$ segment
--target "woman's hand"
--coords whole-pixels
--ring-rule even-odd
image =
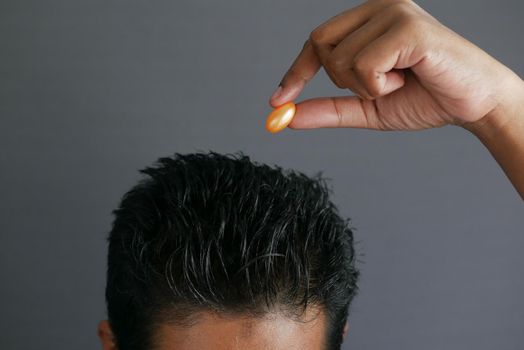
[[[507,102],[509,95],[520,94],[524,96],[523,82],[517,75],[479,48],[444,26],[412,1],[404,0],[373,0],[338,15],[313,30],[302,51],[286,74],[269,103],[274,107],[295,99],[310,79],[323,67],[333,82],[340,88],[348,88],[358,96],[318,98],[300,102],[290,128],[346,127],[367,128],[381,130],[415,130],[453,124],[462,125],[478,121]]]

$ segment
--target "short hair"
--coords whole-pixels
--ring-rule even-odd
[[[331,191],[321,173],[313,177],[254,162],[241,153],[226,155],[210,153],[181,154],[159,159],[155,164],[140,171],[146,177],[124,195],[119,207],[113,212],[115,217],[109,237],[106,300],[109,320],[118,348],[143,350],[152,347],[155,326],[167,322],[183,325],[201,311],[259,316],[276,309],[284,310],[287,315],[300,315],[308,305],[319,306],[326,313],[327,327],[325,338],[326,349],[340,349],[350,303],[357,290],[358,271],[355,267],[353,236],[348,219],[342,219],[329,197]]]

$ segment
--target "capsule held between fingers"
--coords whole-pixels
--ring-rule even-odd
[[[274,133],[279,132],[288,126],[292,120],[295,114],[296,110],[296,106],[293,102],[289,102],[282,105],[273,110],[268,116],[266,120],[266,128],[269,132]]]

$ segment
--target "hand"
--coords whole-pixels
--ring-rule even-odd
[[[286,74],[269,103],[274,107],[295,99],[322,66],[332,81],[340,88],[348,88],[359,96],[316,98],[297,104],[297,112],[289,128],[344,127],[368,128],[382,130],[413,130],[443,126],[447,124],[471,125],[498,109],[508,100],[508,91],[522,91],[522,80],[510,70],[479,48],[447,28],[413,2],[405,0],[373,0],[338,15],[313,30],[303,49]]]

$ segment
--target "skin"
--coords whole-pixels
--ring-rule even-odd
[[[413,2],[406,0],[373,0],[335,16],[312,31],[301,52],[293,63],[270,100],[270,104],[275,107],[294,100],[322,66],[336,87],[352,90],[358,96],[315,98],[299,103],[290,128],[299,129],[347,127],[381,130],[416,130],[453,125],[467,129],[485,145],[499,163],[519,193],[524,199],[524,82],[516,74],[473,44],[444,26]],[[278,314],[269,314],[262,318],[251,318],[243,316],[223,316],[205,312],[192,327],[179,327],[166,324],[159,326],[154,338],[158,350],[213,349],[289,349],[322,350],[325,321],[322,313],[309,322],[298,322]],[[105,320],[100,322],[98,332],[104,350],[117,349],[109,323]]]
[[[289,127],[295,129],[346,127],[380,130],[416,130],[454,125],[467,129],[485,145],[501,166],[524,200],[524,81],[513,72],[481,49],[444,26],[412,1],[404,0],[373,0],[335,16],[312,31],[302,50],[287,72],[270,100],[270,104],[275,107],[294,100],[322,66],[336,86],[353,91],[357,96],[316,98],[298,103],[295,116]]]
[[[242,350],[246,349],[259,350],[325,350],[324,341],[326,322],[324,313],[309,309],[298,321],[278,313],[270,313],[258,318],[240,315],[221,315],[210,312],[201,313],[193,325],[184,327],[167,324],[160,325],[153,336],[154,350]],[[117,349],[109,323],[105,320],[99,323],[98,334],[104,350],[112,350]],[[346,324],[345,335],[348,329]]]

